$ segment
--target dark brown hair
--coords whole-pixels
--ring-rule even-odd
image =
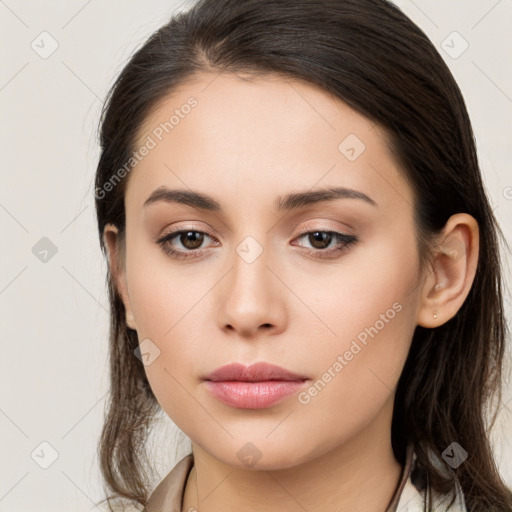
[[[97,220],[102,252],[107,253],[101,236],[107,222],[118,226],[120,251],[124,250],[125,209],[124,198],[127,177],[119,181],[119,170],[130,161],[140,129],[152,109],[178,86],[184,84],[199,72],[222,72],[261,76],[271,73],[316,84],[380,126],[387,135],[392,151],[415,195],[414,210],[422,265],[429,265],[429,247],[450,216],[461,211],[473,215],[480,227],[479,263],[471,290],[460,310],[451,320],[433,330],[417,326],[396,393],[392,429],[392,445],[397,460],[403,464],[406,445],[411,442],[421,464],[427,471],[431,490],[453,497],[455,476],[463,490],[468,511],[512,511],[512,497],[498,473],[489,442],[489,430],[494,423],[501,398],[501,374],[507,328],[504,315],[498,226],[483,187],[471,124],[460,89],[437,50],[423,32],[394,5],[385,0],[200,0],[189,10],[175,15],[169,22],[154,33],[132,57],[111,88],[100,121],[101,154],[95,179]],[[102,474],[112,498],[124,498],[131,503],[145,505],[149,494],[147,438],[159,406],[148,383],[142,362],[133,354],[138,345],[137,332],[126,327],[124,305],[108,271],[107,280],[111,310],[109,359],[111,387],[102,434],[98,447]],[[454,440],[469,452],[467,460],[447,476],[431,463],[428,452],[439,456]]]

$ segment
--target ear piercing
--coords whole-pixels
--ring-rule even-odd
[[[436,311],[434,311],[433,316],[434,319],[437,319],[438,316]]]

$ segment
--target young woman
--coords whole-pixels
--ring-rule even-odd
[[[512,496],[497,471],[489,441],[493,396],[499,400],[506,327],[503,309],[498,227],[482,183],[470,121],[458,86],[430,40],[395,5],[383,0],[202,0],[158,30],[130,60],[112,88],[101,119],[101,154],[96,177],[96,206],[101,247],[109,261],[111,395],[99,448],[109,505],[125,500],[150,512],[209,511],[512,511]],[[146,441],[156,415],[162,410],[191,440],[193,451],[179,462],[156,488],[148,475],[154,461],[147,460]]]

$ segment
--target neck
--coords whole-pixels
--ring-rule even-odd
[[[385,511],[395,492],[403,470],[393,455],[390,433],[390,414],[383,414],[355,437],[317,457],[292,467],[266,471],[259,471],[236,467],[223,463],[192,442],[194,464],[185,487],[183,506],[184,511],[196,509],[200,512],[222,511],[227,512],[271,511],[294,512],[300,511],[317,512],[337,512],[348,509],[352,512]]]

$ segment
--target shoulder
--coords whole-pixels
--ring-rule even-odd
[[[193,455],[190,453],[181,459],[167,475],[158,485],[151,494],[143,512],[161,512],[165,510],[165,512],[180,512],[181,508],[185,484],[189,474],[193,466]]]
[[[428,490],[428,476],[424,468],[418,464],[417,457],[413,450],[413,446],[408,446],[407,451],[407,458],[399,488],[390,508],[385,512],[422,512],[424,509],[425,496]],[[448,506],[451,500],[447,496],[434,495],[431,508],[437,512],[468,512],[465,504],[463,492],[458,482],[455,483],[455,501],[448,510]],[[429,456],[433,464],[443,471],[445,471],[445,467],[432,452]]]

